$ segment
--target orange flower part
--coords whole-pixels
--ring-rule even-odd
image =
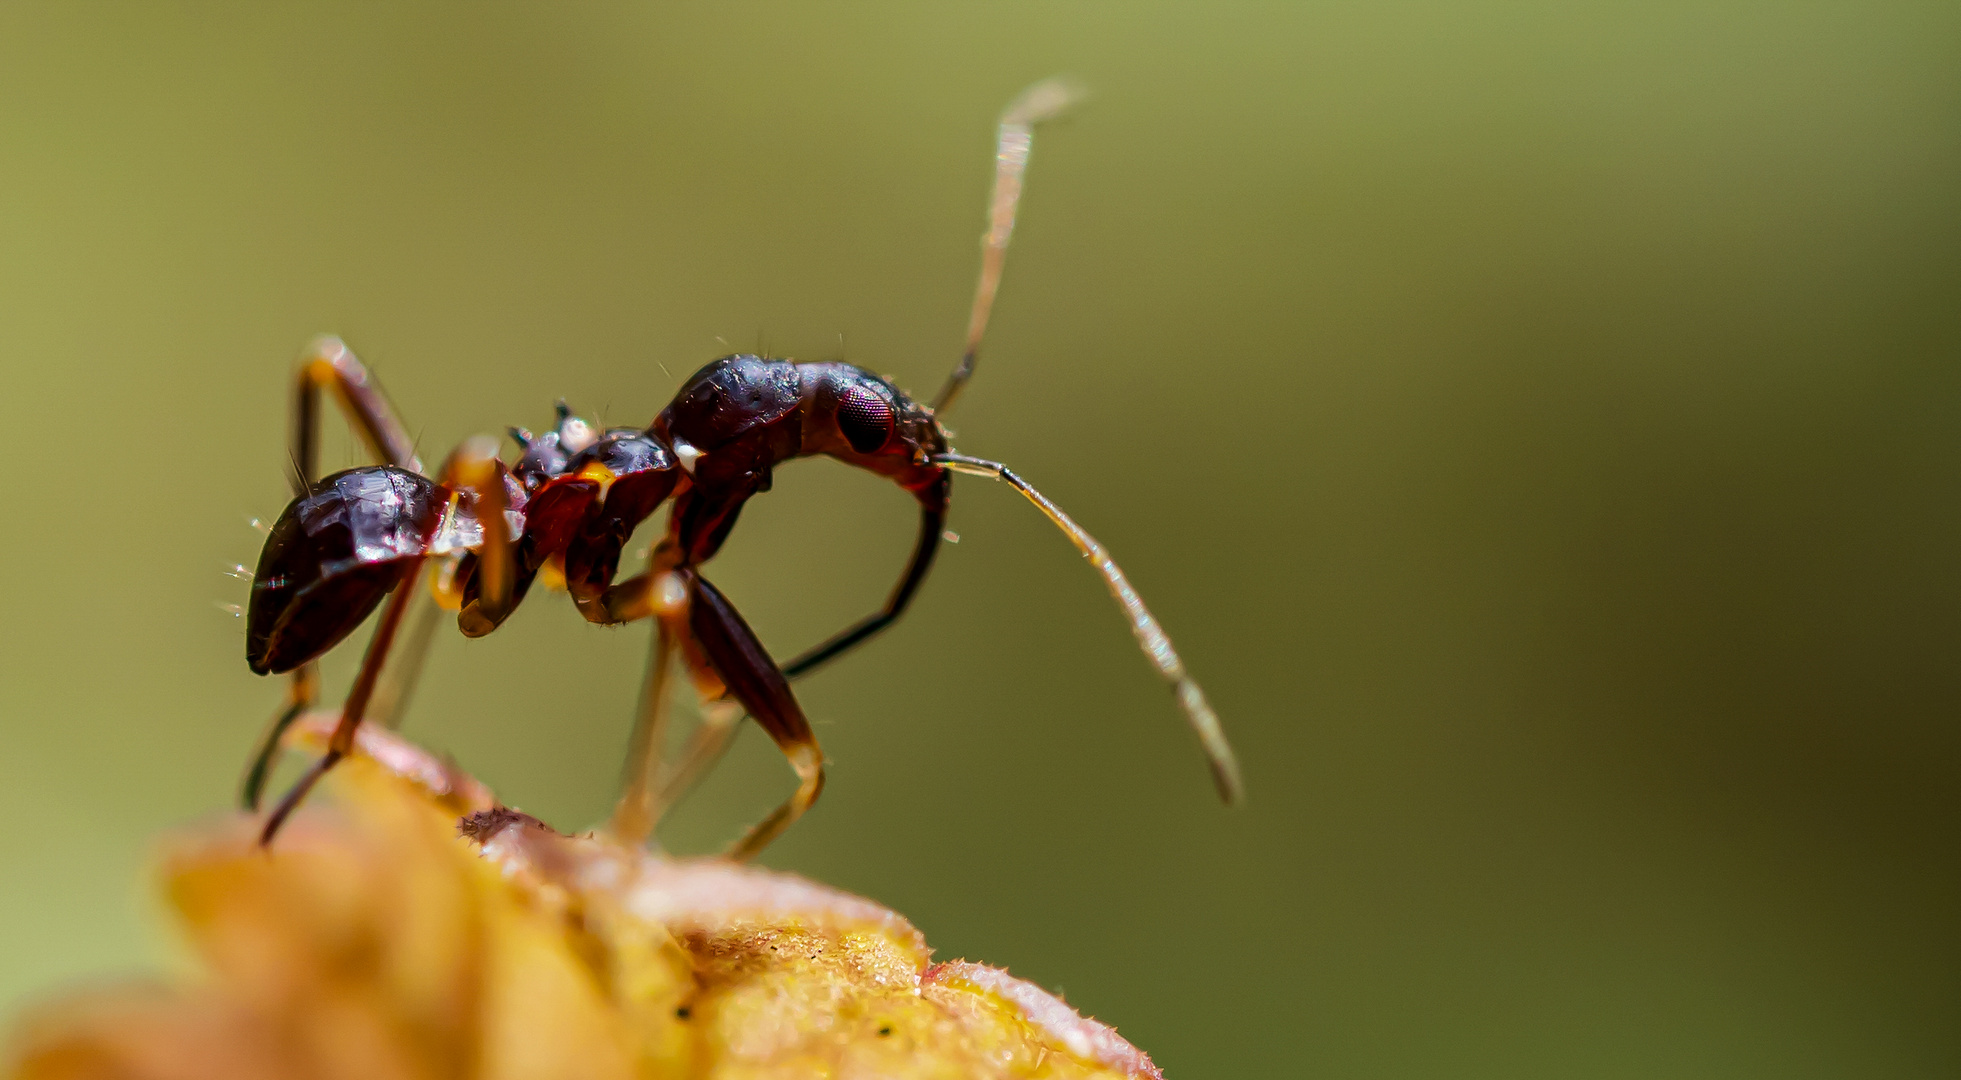
[[[1144,1053],[1048,993],[996,969],[962,961],[933,964],[921,934],[899,915],[875,903],[792,876],[710,859],[668,859],[593,836],[563,836],[524,814],[498,806],[480,785],[388,732],[363,731],[360,752],[328,778],[324,806],[299,813],[270,853],[256,847],[256,823],[240,816],[170,842],[162,864],[163,889],[206,972],[198,981],[93,991],[39,1008],[18,1026],[4,1074],[17,1080],[221,1080],[290,1077],[308,1080],[608,1080],[612,1078],[1160,1078]]]

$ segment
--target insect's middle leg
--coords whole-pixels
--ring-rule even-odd
[[[669,679],[680,641],[686,636],[684,593],[661,606],[654,629],[652,646],[628,751],[621,794],[605,830],[625,845],[640,846],[652,836],[664,806],[659,796],[659,776],[671,708]]]
[[[470,492],[474,498],[474,515],[482,531],[475,569],[477,595],[459,614],[459,628],[468,636],[476,637],[491,632],[505,619],[516,599],[516,541],[506,515],[509,505],[505,484],[506,471],[497,455],[497,440],[479,435],[463,442],[444,464],[440,481],[453,490]]]

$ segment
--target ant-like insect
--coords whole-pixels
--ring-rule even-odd
[[[541,435],[513,429],[523,457],[507,468],[489,436],[470,439],[426,476],[407,432],[360,362],[338,339],[318,340],[302,362],[297,379],[292,450],[294,499],[271,528],[251,585],[246,654],[254,673],[292,673],[286,708],[273,723],[248,770],[243,802],[255,811],[283,733],[317,697],[317,661],[387,600],[325,753],[289,790],[263,825],[266,844],[318,779],[351,751],[364,716],[388,724],[419,662],[434,620],[421,620],[390,687],[379,683],[425,563],[435,563],[430,590],[470,638],[501,626],[539,575],[561,582],[587,620],[608,625],[654,617],[657,630],[623,795],[608,828],[636,844],[650,836],[661,810],[717,758],[745,711],[769,733],[800,777],[797,791],[729,850],[739,860],[755,855],[814,803],[824,782],[822,754],[789,683],[868,639],[902,615],[930,568],[941,540],[954,471],[1002,479],[1030,500],[1081,550],[1104,580],[1204,746],[1219,793],[1230,804],[1240,794],[1237,766],[1217,719],[1157,623],[1100,543],[1005,465],[953,452],[940,420],[970,378],[997,291],[1036,124],[1058,113],[1073,96],[1066,84],[1049,80],[1014,100],[1000,120],[989,226],[962,359],[930,405],[921,405],[875,374],[845,363],[804,363],[746,355],[723,356],[695,373],[649,427],[596,430],[560,404],[557,425]],[[892,479],[921,507],[917,540],[900,580],[881,609],[780,667],[700,567],[722,547],[747,499],[769,489],[776,464],[820,454]],[[379,464],[315,478],[318,398],[331,389]],[[664,742],[668,674],[677,653],[692,677],[706,715],[680,765],[663,776],[657,762]],[[635,527],[671,498],[669,524],[644,573],[616,582],[621,555]]]

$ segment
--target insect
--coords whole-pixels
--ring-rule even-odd
[[[523,455],[507,466],[490,437],[468,439],[431,474],[424,471],[405,428],[360,361],[337,339],[318,340],[301,362],[296,382],[291,452],[294,498],[271,528],[252,581],[246,623],[248,664],[254,672],[290,674],[287,702],[257,749],[245,782],[244,803],[255,811],[283,733],[318,697],[317,660],[382,609],[326,750],[267,815],[260,840],[267,844],[318,779],[350,752],[363,719],[390,722],[427,642],[426,628],[398,640],[425,569],[438,609],[454,610],[461,633],[474,638],[498,629],[541,577],[563,586],[586,619],[603,625],[655,619],[654,644],[621,799],[608,828],[635,843],[649,837],[662,809],[715,760],[746,713],[771,737],[799,776],[796,791],[728,851],[737,859],[752,857],[810,807],[824,784],[823,756],[789,684],[883,631],[905,611],[931,567],[945,528],[953,473],[1004,480],[1034,504],[1069,538],[1100,574],[1203,745],[1219,794],[1230,803],[1240,794],[1237,766],[1216,716],[1151,614],[1098,541],[1007,466],[956,452],[941,421],[971,377],[1001,278],[1036,124],[1064,108],[1074,92],[1053,79],[1030,88],[1002,114],[982,262],[962,357],[930,405],[915,401],[883,378],[851,365],[730,354],[696,371],[648,428],[596,429],[560,404],[556,426],[540,434],[511,429]],[[770,489],[775,465],[818,454],[889,478],[919,503],[918,537],[898,582],[880,609],[781,665],[701,569],[720,550],[749,498]],[[330,392],[379,464],[315,477],[320,397]],[[669,672],[685,669],[704,705],[703,720],[675,767],[662,769]],[[620,560],[636,528],[665,504],[670,516],[645,572],[620,580]],[[405,654],[386,683],[382,671],[397,650]]]

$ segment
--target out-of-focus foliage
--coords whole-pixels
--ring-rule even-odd
[[[367,733],[364,744],[384,761],[357,755],[330,777],[333,805],[302,811],[269,854],[256,845],[255,823],[240,816],[173,840],[164,861],[164,891],[211,977],[192,983],[95,991],[42,1007],[17,1034],[13,1080],[224,1080],[284,1076],[339,1080],[760,1077],[1159,1078],[1150,1060],[1104,1025],[1080,1017],[1057,998],[998,969],[961,961],[933,964],[920,932],[886,907],[797,878],[716,860],[677,861],[643,854],[595,836],[567,837],[518,812],[497,808],[481,786],[390,736]]]

